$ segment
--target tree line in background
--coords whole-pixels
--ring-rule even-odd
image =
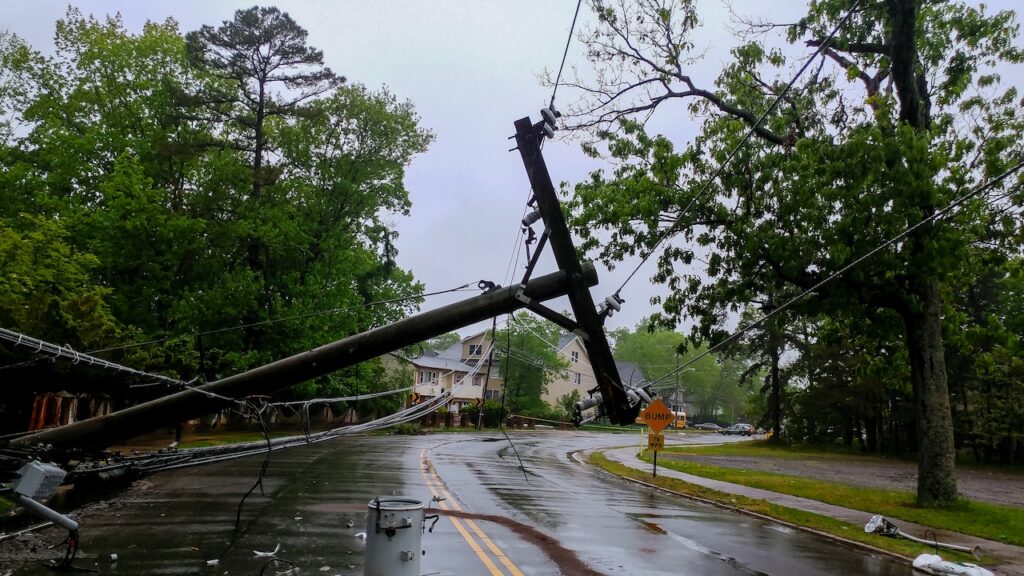
[[[383,89],[376,92],[336,74],[324,65],[322,52],[308,45],[305,30],[277,8],[256,7],[236,12],[233,19],[183,35],[175,21],[149,22],[138,35],[127,31],[119,15],[100,20],[71,8],[56,27],[54,54],[45,56],[9,32],[0,33],[0,326],[119,362],[187,380],[215,379],[403,317],[418,301],[373,307],[378,300],[415,296],[422,289],[409,273],[397,267],[389,215],[408,214],[411,205],[403,181],[405,166],[433,140],[420,126],[412,105]],[[120,399],[168,392],[164,389],[127,389],[140,381],[70,363],[46,363],[12,346],[0,345],[6,426],[24,426],[32,391],[51,389],[108,393]],[[365,363],[295,388],[291,396],[331,396],[380,388],[384,372],[377,363]]]
[[[692,0],[591,0],[597,23],[582,35],[593,74],[568,82],[580,89],[581,99],[565,112],[571,126],[594,136],[584,149],[614,164],[565,192],[581,245],[611,265],[633,254],[654,252],[658,266],[652,280],[669,288],[656,323],[674,328],[684,318],[693,319],[692,341],[742,351],[764,369],[767,417],[772,427],[793,441],[860,443],[866,450],[918,454],[918,502],[944,504],[956,500],[955,457],[962,449],[980,461],[1018,463],[1024,459],[1024,263],[1020,212],[1024,199],[1019,171],[971,198],[963,195],[1024,160],[1024,106],[1016,87],[1004,83],[1000,75],[1023,61],[1015,13],[955,2],[822,0],[811,4],[798,22],[747,21],[734,15],[738,44],[713,83],[690,75],[702,52],[692,38],[701,21]],[[698,124],[697,136],[685,142],[671,136],[685,112]],[[960,207],[886,245],[887,241],[957,201]],[[724,328],[737,319],[752,329],[736,340]],[[807,290],[808,295],[790,307],[785,304]],[[805,62],[805,72],[786,88]]]
[[[744,420],[763,423],[766,410],[758,382],[763,381],[767,373],[761,364],[736,349],[731,355],[708,354],[689,367],[674,374],[674,369],[705,352],[706,347],[692,346],[684,334],[643,321],[634,328],[613,330],[609,334],[613,343],[613,354],[616,360],[633,364],[638,371],[634,379],[652,383],[659,397],[672,397],[676,390],[689,406],[691,422],[714,421],[725,425]],[[571,363],[559,354],[559,345],[564,334],[561,328],[528,312],[522,311],[512,316],[506,326],[498,331],[495,338],[495,361],[503,382],[503,398],[499,401],[487,401],[484,407],[486,421],[497,423],[499,414],[513,414],[567,422],[573,414],[573,405],[586,395],[586,389],[596,387],[596,382],[582,381],[583,394],[578,389],[556,399],[552,406],[543,399],[554,379],[569,379]],[[458,334],[450,333],[431,340],[427,345],[434,350],[442,350],[460,341]],[[463,408],[476,417],[477,408]]]

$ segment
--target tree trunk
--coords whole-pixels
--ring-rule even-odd
[[[778,444],[782,442],[781,416],[782,404],[782,385],[779,368],[781,351],[777,320],[773,319],[771,324],[770,343],[770,391],[768,403],[771,425],[774,432],[770,438],[768,443]]]
[[[940,300],[938,283],[933,277],[920,280],[912,290],[919,300],[919,309],[908,309],[903,315],[906,332],[917,418],[918,468],[917,501],[919,505],[942,505],[952,503],[957,497],[955,473],[955,456],[952,421],[949,400],[940,315]]]
[[[870,418],[865,420],[866,442],[865,451],[871,453],[876,453],[878,450],[878,434],[879,422],[878,418]]]

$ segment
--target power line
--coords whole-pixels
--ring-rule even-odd
[[[33,348],[36,354],[45,354],[58,358],[66,358],[74,364],[85,363],[87,364],[155,380],[176,386],[187,386],[187,383],[181,380],[162,375],[149,373],[92,356],[87,353],[78,352],[69,346],[60,346],[5,328],[0,328],[0,338],[18,346]]]
[[[330,314],[335,314],[357,309],[396,303],[439,295],[469,289],[470,283],[453,288],[427,293],[366,303],[349,307],[335,308],[289,316],[236,326],[164,337],[147,341],[91,350],[84,354],[96,354],[147,346],[181,338],[198,337],[289,321]],[[31,361],[7,365],[0,368],[2,370],[28,365],[34,363]],[[75,352],[69,348],[68,351]]]
[[[335,314],[358,309],[397,303],[469,289],[470,282],[457,287],[434,292],[371,302],[352,306],[322,310],[235,326],[219,328],[212,330],[162,338],[140,343],[135,343],[91,351],[91,353],[100,353],[153,344],[184,337],[204,336],[256,327],[329,314]]]
[[[912,225],[901,232],[792,298],[777,308],[734,333],[724,340],[709,348],[652,383],[656,384],[688,367],[704,357],[733,342],[747,332],[758,326],[787,309],[808,295],[842,275],[857,265],[904,238],[922,226],[935,221],[944,216],[971,199],[994,187],[1024,167],[1024,158],[1005,171],[954,200],[944,208]]]
[[[829,45],[836,34],[848,21],[862,2],[857,0],[817,48],[812,56],[808,58],[794,76],[766,110],[757,119],[712,175],[708,178],[675,220],[657,239],[654,245],[643,257],[626,279],[615,292],[616,296],[628,284],[639,270],[666,239],[675,233],[683,218],[701,196],[710,188],[751,137],[756,130],[767,117],[778,105],[795,84],[800,77]]]
[[[416,385],[398,389],[388,390],[378,392],[354,395],[342,397],[326,398],[319,398],[295,401],[268,403],[272,406],[288,406],[335,403],[342,402],[356,401],[397,394],[413,390],[415,389]]]
[[[564,66],[574,30],[582,2],[582,0],[578,0],[576,8],[566,43],[558,73],[557,74],[552,93],[549,106],[550,109],[554,110],[554,106],[555,98]]]

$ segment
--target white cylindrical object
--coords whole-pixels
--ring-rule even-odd
[[[399,496],[393,497],[380,497],[368,503],[364,576],[420,576],[420,569],[422,530],[424,519],[424,506],[421,501]]]
[[[16,502],[38,516],[70,531],[76,531],[79,526],[77,522],[66,516],[61,514],[34,500],[15,491],[12,496]]]

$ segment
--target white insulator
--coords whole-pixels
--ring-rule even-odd
[[[616,311],[621,311],[621,301],[614,296],[610,296],[605,298],[604,302],[606,303],[608,307]]]
[[[522,224],[525,228],[530,226],[541,218],[541,213],[539,209],[538,209],[531,212],[525,216],[522,220]]]
[[[652,399],[648,393],[642,388],[635,388],[634,390],[645,403],[650,404],[652,401]]]
[[[579,412],[598,406],[603,402],[603,398],[599,392],[592,394],[591,397],[580,400],[574,404],[574,408]]]
[[[628,401],[630,407],[636,406],[641,400],[639,395],[635,391],[630,389],[631,390],[626,390],[626,394]]]
[[[542,126],[543,131],[548,138],[553,138],[555,129],[551,124],[545,122]]]
[[[545,122],[553,127],[556,126],[556,119],[558,116],[557,112],[550,108],[542,108],[540,112]]]

